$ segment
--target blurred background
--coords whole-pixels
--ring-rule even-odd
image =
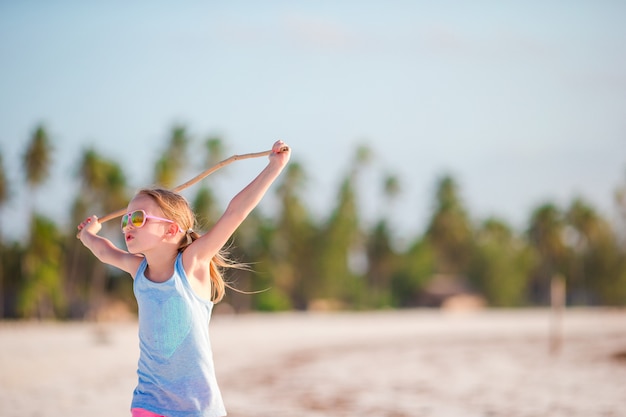
[[[279,138],[293,147],[292,162],[264,201],[234,236],[232,251],[239,260],[253,263],[254,271],[229,274],[236,289],[262,292],[253,295],[231,292],[220,307],[231,311],[356,310],[419,307],[516,307],[548,305],[554,283],[565,284],[568,306],[624,306],[626,302],[626,105],[626,3],[605,0],[592,2],[433,2],[392,0],[387,2],[187,1],[34,2],[0,2],[0,315],[5,318],[73,319],[131,317],[135,310],[130,277],[101,264],[75,239],[76,225],[89,214],[103,215],[124,207],[138,188],[157,184],[172,188],[230,155],[267,150]],[[183,193],[199,212],[199,229],[207,230],[233,196],[265,166],[264,159],[236,162]],[[106,224],[103,234],[123,247],[117,219]]]

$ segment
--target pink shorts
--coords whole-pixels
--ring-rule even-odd
[[[131,408],[131,413],[132,417],[166,417],[141,408],[133,408],[132,410]]]

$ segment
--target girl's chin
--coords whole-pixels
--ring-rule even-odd
[[[139,254],[139,251],[136,249],[132,243],[132,241],[128,241],[130,242],[127,242],[127,251],[132,254]]]

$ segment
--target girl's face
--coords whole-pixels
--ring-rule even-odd
[[[143,210],[147,216],[152,216],[146,218],[142,227],[134,227],[130,221],[124,233],[126,245],[130,253],[142,253],[163,241],[170,231],[172,226],[177,227],[175,224],[164,220],[155,219],[151,217],[164,218],[164,214],[158,205],[151,197],[141,194],[132,199],[127,208],[127,213],[131,213],[137,210]]]

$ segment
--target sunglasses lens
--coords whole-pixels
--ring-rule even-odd
[[[143,211],[139,210],[134,212],[130,214],[130,220],[133,226],[133,227],[138,228],[142,227],[144,225],[145,219]]]
[[[121,222],[121,226],[122,230],[125,230],[128,225],[128,222],[129,218],[128,214],[126,214],[122,216]]]
[[[128,214],[122,215],[121,227],[124,232],[128,229],[129,223],[135,228],[139,228],[143,226],[145,222],[145,216],[143,210],[138,210]]]

